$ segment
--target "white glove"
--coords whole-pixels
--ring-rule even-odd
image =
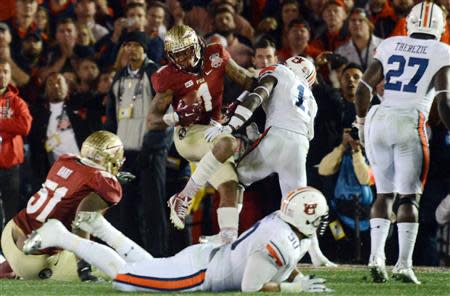
[[[232,129],[231,127],[227,125],[224,126],[220,125],[216,125],[218,126],[213,126],[209,128],[205,131],[204,137],[207,141],[208,142],[212,142],[218,135],[223,134],[231,134],[233,130]]]
[[[284,282],[280,284],[281,293],[282,292],[294,293],[303,292],[313,293],[320,292],[332,292],[335,290],[330,289],[325,286],[325,279],[321,278],[316,278],[312,275],[304,276],[298,275],[292,283]]]
[[[247,126],[246,129],[246,134],[248,138],[250,141],[254,141],[258,139],[261,135],[261,133],[259,132],[257,124],[254,122],[253,122]]]

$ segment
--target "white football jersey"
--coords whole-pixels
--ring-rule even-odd
[[[293,231],[289,225],[280,218],[277,211],[256,223],[253,227],[242,233],[234,243],[223,246],[217,252],[209,264],[207,270],[207,278],[209,289],[213,291],[236,290],[240,290],[244,276],[244,272],[248,262],[249,257],[253,254],[258,252],[261,256],[262,265],[268,263],[275,268],[271,270],[267,269],[258,270],[258,275],[255,277],[256,285],[261,285],[269,281],[279,283],[286,280],[292,272],[300,260],[308,250],[310,243],[310,239],[305,239],[299,240],[297,235]],[[258,284],[257,280],[262,278],[266,279]]]
[[[414,108],[422,112],[427,116],[431,107],[435,94],[435,90],[432,84],[433,78],[440,68],[450,65],[450,46],[435,40],[428,40],[412,38],[404,36],[398,36],[389,38],[383,41],[378,47],[375,54],[375,58],[381,62],[385,79],[383,100],[381,106],[396,106],[404,108]]]
[[[268,67],[261,71],[260,79],[269,75],[277,78],[277,83],[272,93],[271,98],[262,105],[266,115],[266,127],[275,126],[303,134],[310,140],[313,139],[314,121],[317,111],[317,105],[313,95],[306,81],[299,78],[285,65],[277,64]]]

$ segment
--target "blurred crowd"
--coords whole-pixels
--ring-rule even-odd
[[[147,106],[136,106],[128,110],[114,107],[127,97],[132,98],[130,106],[134,105],[136,96],[152,94],[150,79],[140,82],[167,62],[164,52],[164,39],[167,31],[175,24],[189,25],[208,43],[217,42],[223,44],[237,63],[257,74],[259,70],[299,54],[314,62],[320,75],[312,91],[319,107],[307,163],[308,184],[322,191],[331,205],[330,229],[321,239],[322,250],[332,260],[339,262],[367,262],[370,242],[368,227],[369,210],[374,198],[374,180],[363,149],[352,126],[355,115],[354,100],[357,86],[379,43],[387,37],[406,34],[406,15],[416,2],[412,0],[174,0],[161,1],[133,0],[1,0],[0,5],[0,90],[0,136],[3,140],[0,152],[0,205],[3,221],[8,221],[27,204],[29,197],[41,187],[52,163],[63,153],[79,153],[81,143],[94,131],[106,129],[118,134],[124,143],[126,159],[124,169],[139,177],[124,187],[124,199],[107,216],[112,223],[156,257],[167,256],[195,241],[199,233],[217,233],[214,210],[218,205],[217,199],[205,199],[191,217],[189,231],[177,232],[168,224],[166,200],[180,190],[189,177],[191,169],[188,162],[178,155],[172,144],[172,129],[148,133],[145,128]],[[441,123],[436,111],[432,109],[428,125],[431,160],[428,180],[420,205],[420,227],[414,260],[417,265],[440,265],[437,241],[438,225],[435,218],[435,209],[450,191],[450,134]],[[276,175],[246,188],[240,226],[243,230],[268,213],[278,208],[281,196]],[[225,80],[224,104],[233,101],[243,90],[233,82]],[[143,114],[125,129],[117,125],[117,119],[131,117],[129,112]],[[446,30],[440,41],[450,45],[450,14],[448,13]],[[261,130],[265,124],[263,111],[255,113],[254,120]],[[143,66],[132,68],[143,49],[145,58]],[[380,84],[373,99],[373,104],[382,99],[383,88]],[[450,0],[437,1],[446,12],[450,11]],[[5,145],[8,139],[20,134],[24,140]],[[131,41],[140,44],[140,49],[124,45]],[[136,77],[137,84],[123,78]],[[395,248],[395,241],[386,248]],[[207,189],[204,194],[215,194]]]

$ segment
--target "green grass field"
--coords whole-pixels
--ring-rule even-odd
[[[328,295],[376,295],[380,296],[389,295],[403,295],[407,296],[418,295],[443,295],[450,296],[450,270],[443,268],[417,268],[416,273],[418,277],[422,282],[421,286],[403,283],[392,280],[384,284],[375,284],[370,281],[369,274],[365,267],[361,266],[343,266],[335,269],[321,268],[310,268],[302,265],[301,270],[306,274],[315,274],[320,277],[326,278],[328,287],[335,289],[334,293]],[[0,296],[7,296],[38,295],[40,296],[55,295],[114,295],[125,294],[112,289],[111,284],[107,282],[97,283],[86,283],[42,281],[6,280],[0,280]],[[214,295],[219,295],[223,294],[230,295],[239,294],[241,293],[214,293]],[[207,295],[213,293],[195,293],[196,295]],[[134,293],[129,295],[144,295],[144,293]],[[182,295],[189,295],[193,293],[185,293]]]

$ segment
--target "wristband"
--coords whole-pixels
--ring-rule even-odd
[[[163,115],[162,119],[166,125],[168,125],[170,127],[174,126],[178,123],[179,119],[179,117],[177,113],[176,112],[172,112]]]
[[[356,123],[359,125],[364,125],[365,121],[365,117],[362,117],[356,116]]]

